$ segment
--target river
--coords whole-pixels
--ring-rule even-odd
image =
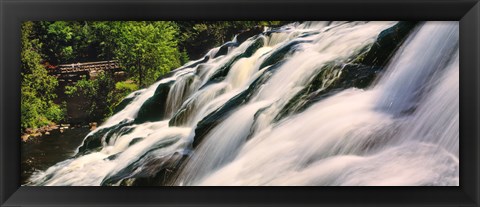
[[[28,178],[36,171],[43,171],[57,163],[73,156],[77,147],[81,144],[83,139],[90,131],[88,127],[82,127],[67,129],[62,133],[58,130],[51,131],[49,135],[43,135],[39,137],[31,139],[26,142],[22,142],[21,158],[22,168],[21,185],[26,184]]]

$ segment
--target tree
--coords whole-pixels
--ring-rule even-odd
[[[102,119],[111,115],[113,111],[113,108],[118,100],[114,100],[115,86],[114,79],[110,76],[113,74],[106,72],[101,72],[95,79],[89,80],[84,76],[73,86],[66,86],[65,91],[66,94],[72,97],[75,96],[80,96],[84,98],[85,102],[82,109],[87,112],[88,116],[88,121],[98,121]]]
[[[181,63],[181,54],[177,47],[178,43],[176,39],[176,35],[178,31],[176,24],[172,22],[162,21],[148,22],[144,21],[140,22],[121,22],[115,25],[119,35],[115,42],[116,48],[114,51],[116,58],[120,60],[121,64],[141,87],[151,84],[159,77],[167,73],[172,69],[179,67]]]
[[[22,25],[22,35],[21,40],[22,44],[21,57],[21,110],[21,129],[40,127],[63,119],[64,110],[58,105],[53,102],[53,99],[56,98],[55,88],[58,84],[57,80],[53,77],[48,75],[46,68],[41,64],[42,58],[39,53],[41,45],[38,39],[33,39],[33,22],[24,22]]]

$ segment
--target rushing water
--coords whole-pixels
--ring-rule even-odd
[[[63,133],[58,130],[50,131],[50,135],[43,135],[40,137],[30,139],[26,142],[22,142],[21,161],[22,172],[21,183],[25,183],[32,174],[37,171],[41,171],[45,170],[59,162],[69,158],[75,154],[75,150],[82,141],[86,134],[90,131],[88,127],[78,127],[80,128],[68,129],[63,132]]]
[[[33,175],[27,185],[459,185],[459,97],[458,22],[423,22],[410,27],[406,24],[394,22],[306,22],[290,24],[278,29],[270,29],[241,43],[235,39],[224,46],[229,48],[227,54],[220,54],[221,48],[214,48],[202,59],[188,63],[146,89],[132,93],[126,100],[129,104],[88,135],[74,157]]]

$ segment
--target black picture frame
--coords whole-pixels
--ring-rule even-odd
[[[5,206],[270,206],[274,205],[285,206],[479,206],[480,167],[479,152],[479,97],[480,4],[478,0],[299,0],[135,0],[114,1],[105,0],[1,0],[0,7],[1,29],[0,112],[0,205]],[[454,187],[24,187],[20,186],[20,44],[20,26],[22,21],[31,20],[196,20],[194,19],[209,20],[412,20],[447,20],[460,21],[460,187]]]

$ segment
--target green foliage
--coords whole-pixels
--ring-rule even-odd
[[[125,91],[126,93],[130,93],[134,91],[138,90],[138,85],[130,81],[124,81],[120,82],[117,82],[115,85],[115,89],[118,91]]]
[[[50,63],[57,64],[60,62],[63,62],[72,60],[75,52],[72,46],[75,40],[73,37],[74,33],[74,29],[68,22],[62,21],[58,21],[54,22],[39,22],[36,26],[36,30],[39,35],[37,36],[44,45],[42,52],[50,62]]]
[[[46,60],[53,65],[76,62],[81,62],[96,61],[100,59],[110,60],[113,57],[112,52],[113,46],[112,42],[115,34],[110,31],[110,23],[106,22],[72,21],[41,21],[39,22],[35,22],[35,29],[39,39],[44,45],[42,52],[45,56]]]
[[[48,63],[53,65],[70,63],[117,59],[128,73],[129,77],[142,87],[153,83],[157,78],[187,62],[191,59],[197,59],[210,49],[232,39],[236,33],[259,26],[274,26],[284,23],[280,21],[182,21],[176,22],[166,21],[54,21],[43,21],[35,23],[35,29],[39,40],[44,46],[41,52]]]
[[[115,91],[113,94],[113,98],[114,102],[112,102],[112,106],[114,113],[118,112],[119,110],[124,108],[129,102],[124,99],[127,96],[133,92],[139,89],[139,86],[132,81],[130,80],[126,80],[128,81],[123,81],[115,83]]]
[[[88,121],[98,121],[112,115],[115,108],[123,99],[127,95],[139,89],[138,85],[129,80],[115,83],[111,76],[112,74],[104,72],[99,74],[95,79],[88,79],[84,76],[73,86],[65,86],[65,94],[71,97],[76,96],[80,96],[84,98],[85,102],[82,109],[87,112],[89,119]]]
[[[34,35],[32,22],[24,22],[22,25],[22,35],[21,39],[22,43],[21,58],[21,79],[21,129],[31,128],[35,128],[50,124],[52,122],[56,122],[63,119],[64,110],[52,101],[56,98],[55,89],[58,84],[57,80],[53,77],[48,75],[46,68],[41,64],[42,58],[38,51],[41,49],[41,45],[37,39],[31,38]]]
[[[190,59],[186,50],[184,48],[180,54],[180,60],[182,65],[187,64],[185,63],[189,62]]]
[[[144,21],[107,22],[101,21],[63,21],[47,22],[43,21],[38,23],[37,29],[41,40],[45,45],[43,52],[51,64],[55,65],[65,63],[105,60],[118,59],[131,78],[142,86],[148,85],[152,83],[160,76],[179,66],[188,60],[186,53],[179,51],[177,37],[179,30],[176,23],[167,21],[156,21],[152,22]]]
[[[150,85],[159,77],[167,73],[172,69],[179,67],[181,63],[181,54],[178,50],[176,36],[178,29],[175,23],[162,21],[150,22],[130,22],[121,22],[114,25],[118,28],[119,36],[116,42],[115,40],[116,48],[114,51],[116,57],[121,63],[124,68],[140,86]]]
[[[100,120],[111,115],[113,111],[113,106],[116,101],[113,94],[114,94],[115,84],[113,79],[110,73],[103,72],[93,79],[89,79],[85,76],[80,80],[73,86],[65,86],[65,93],[71,97],[76,96],[80,96],[84,98],[85,102],[82,109],[87,112],[89,119],[88,121],[95,121]]]

